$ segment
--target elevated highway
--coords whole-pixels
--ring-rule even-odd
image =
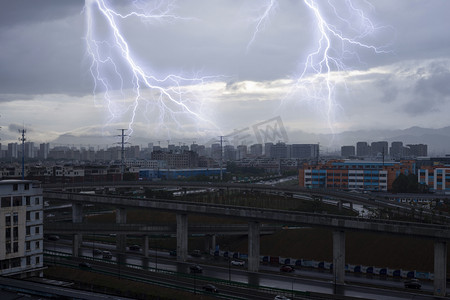
[[[345,231],[365,231],[430,239],[434,240],[434,278],[435,296],[445,296],[446,288],[447,242],[450,238],[450,227],[446,225],[441,225],[385,220],[377,220],[343,216],[270,209],[255,207],[183,201],[184,200],[148,199],[103,195],[73,193],[57,191],[46,188],[44,192],[44,200],[49,201],[66,201],[72,203],[72,218],[74,223],[82,223],[82,207],[86,204],[104,205],[116,207],[116,223],[126,223],[126,209],[132,207],[167,211],[176,214],[177,256],[178,260],[185,261],[187,257],[188,215],[196,214],[231,218],[248,222],[248,267],[250,271],[258,271],[260,254],[259,248],[261,229],[261,223],[293,224],[299,226],[314,226],[328,228],[333,231],[333,264],[334,280],[336,284],[343,284],[345,273]],[[287,189],[261,185],[234,185],[214,186],[214,188],[233,189],[243,189],[273,191],[284,193],[291,193],[298,188]],[[193,184],[189,183],[180,188],[211,188],[210,184]],[[351,195],[358,201],[372,201],[356,195]],[[144,186],[162,187],[162,184],[148,184]],[[68,190],[77,191],[78,187],[70,186]],[[74,247],[78,246],[77,238],[74,238]],[[321,195],[334,193],[322,191]],[[115,183],[116,188],[123,185]],[[171,185],[179,187],[179,183]],[[313,194],[309,192],[313,198],[317,191]],[[122,186],[131,186],[127,183]],[[305,192],[300,189],[300,193]]]

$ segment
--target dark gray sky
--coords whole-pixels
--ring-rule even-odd
[[[334,1],[336,10],[324,1],[319,1],[322,15],[336,32],[366,44],[378,47],[383,53],[341,42],[333,38],[329,54],[335,58],[342,58],[340,69],[335,68],[328,78],[332,84],[332,100],[328,100],[323,77],[313,75],[312,69],[299,81],[308,55],[319,47],[319,34],[317,18],[303,0],[278,0],[266,19],[258,26],[258,18],[264,14],[268,1],[215,0],[140,1],[138,8],[125,5],[123,1],[106,1],[110,7],[123,14],[135,11],[156,14],[166,12],[166,16],[179,15],[179,19],[168,17],[159,20],[134,17],[116,20],[134,61],[149,75],[160,79],[170,74],[187,77],[212,76],[201,83],[181,82],[182,100],[186,107],[180,107],[166,100],[160,100],[152,89],[144,88],[133,118],[133,107],[136,94],[132,87],[129,69],[116,48],[101,47],[101,58],[112,57],[117,63],[117,71],[109,67],[101,70],[102,79],[108,78],[110,89],[105,101],[105,90],[98,80],[96,86],[90,71],[92,59],[88,52],[86,39],[88,14],[96,18],[92,25],[97,41],[110,44],[114,42],[110,28],[92,0],[87,1],[89,13],[82,0],[2,1],[0,5],[0,110],[1,138],[3,143],[17,140],[16,127],[24,124],[29,130],[31,139],[37,142],[51,141],[63,134],[78,136],[110,136],[116,134],[116,129],[131,126],[135,134],[151,140],[205,138],[231,132],[277,116],[281,117],[288,132],[303,131],[321,133],[360,129],[385,128],[401,129],[413,126],[436,128],[449,126],[450,105],[450,17],[450,0],[401,0],[353,1],[354,8],[344,8],[341,1]],[[163,111],[166,104],[172,112]],[[166,89],[175,83],[163,84]],[[120,81],[124,91],[119,91]]]

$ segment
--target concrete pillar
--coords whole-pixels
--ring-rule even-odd
[[[345,270],[345,232],[341,230],[333,230],[333,265],[334,283],[340,285],[344,284]]]
[[[75,223],[82,223],[83,221],[83,217],[82,204],[80,204],[72,203],[72,222]]]
[[[253,222],[249,222],[248,245],[248,271],[253,272],[258,272],[259,268],[260,258],[260,224],[259,222],[251,221]]]
[[[353,202],[349,202],[350,204],[350,208],[353,212]]]
[[[144,257],[148,257],[149,255],[149,238],[146,234],[143,238],[143,251]]]
[[[211,251],[213,252],[215,251],[216,243],[216,235],[214,234],[210,235],[205,235],[205,238],[204,243],[205,241],[204,248],[205,252],[210,253]]]
[[[188,218],[186,214],[178,214],[176,215],[177,227],[177,261],[183,262],[187,260],[188,248]]]
[[[126,251],[126,235],[124,234],[117,234],[116,239],[116,250],[120,252],[122,252]],[[126,208],[117,208],[116,211],[116,224],[125,224],[126,222]]]
[[[342,211],[343,204],[342,200],[338,200],[337,204],[339,212],[340,211]]]
[[[72,203],[72,222],[75,223],[82,223],[83,221],[83,217],[82,204]],[[74,257],[78,257],[80,253],[79,249],[81,245],[82,241],[82,234],[78,233],[73,235],[72,248],[72,253]]]
[[[446,283],[447,261],[447,241],[435,241],[434,246],[434,296],[440,296],[445,297],[446,293]]]
[[[77,257],[79,256],[80,252],[81,251],[79,251],[82,239],[82,235],[80,234],[75,234],[73,235],[72,252],[72,256]]]

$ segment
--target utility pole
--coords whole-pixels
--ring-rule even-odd
[[[21,132],[22,137],[18,140],[22,142],[22,180],[24,180],[24,154],[25,150],[24,143],[26,139],[25,136],[26,131],[24,128],[22,130],[18,130],[20,134]]]
[[[220,169],[220,181],[224,180],[223,179],[223,168],[222,170],[223,162],[223,137],[225,136],[219,136],[220,138],[220,163],[219,161]]]
[[[120,145],[121,143],[121,181],[123,181],[124,174],[125,168],[125,161],[124,163],[125,152],[124,145],[127,144],[129,144],[124,140],[125,134],[125,130],[128,130],[126,129],[117,129],[121,131],[121,135],[117,135],[122,138],[121,139]]]

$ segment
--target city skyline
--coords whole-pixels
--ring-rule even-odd
[[[322,107],[296,94],[295,99],[286,98],[293,81],[302,69],[305,57],[314,45],[315,30],[310,13],[302,2],[279,2],[265,26],[259,31],[251,45],[247,50],[255,25],[255,19],[263,9],[247,1],[240,4],[221,1],[206,5],[199,1],[179,2],[172,8],[175,14],[191,19],[156,24],[152,23],[142,24],[135,19],[124,25],[136,56],[160,73],[175,72],[219,76],[201,86],[207,116],[216,121],[218,129],[209,128],[198,131],[194,124],[188,121],[158,133],[152,132],[156,124],[142,117],[136,121],[133,138],[155,142],[159,140],[195,140],[201,143],[276,117],[281,117],[290,142],[314,143],[319,142],[325,147],[331,144],[333,133],[361,130],[405,129],[415,126],[436,129],[448,126],[450,65],[450,38],[445,33],[450,21],[444,14],[450,9],[449,1],[406,1],[357,2],[379,30],[368,41],[388,49],[388,53],[377,54],[370,51],[360,51],[359,58],[353,57],[346,62],[348,69],[334,72],[333,76],[345,82],[348,90],[343,90],[344,84],[336,86],[336,113],[330,130]],[[90,62],[85,49],[85,22],[84,1],[49,1],[30,4],[26,0],[2,4],[0,30],[0,62],[3,67],[0,73],[1,126],[0,137],[3,144],[17,141],[19,129],[26,128],[28,137],[36,143],[49,142],[63,143],[72,137],[75,145],[81,140],[96,140],[101,144],[112,144],[111,137],[118,134],[117,128],[126,128],[128,119],[116,120],[106,126],[109,116],[103,104],[93,97],[93,82],[89,70]],[[298,138],[304,133],[312,133],[311,140]],[[327,136],[328,142],[317,139],[319,134]],[[398,11],[406,12],[399,16]]]

